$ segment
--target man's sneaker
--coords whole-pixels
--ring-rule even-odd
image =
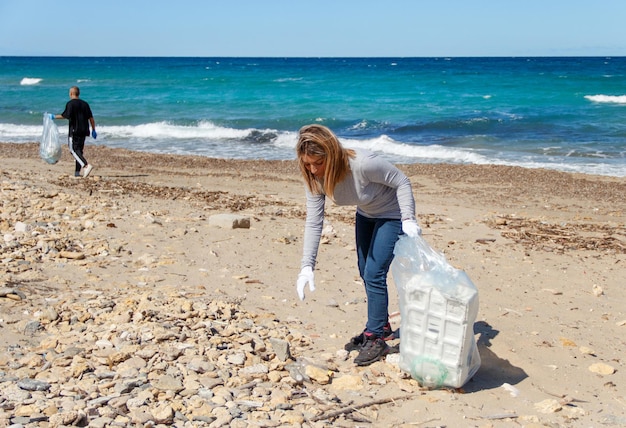
[[[349,352],[356,350],[360,350],[361,346],[365,343],[365,332],[351,338],[349,342],[344,346],[344,349]],[[383,329],[383,335],[382,339],[387,341],[388,340],[392,340],[399,337],[399,329],[397,330],[398,336],[392,329],[390,323],[387,323]]]
[[[93,167],[91,164],[88,164],[84,169],[83,173],[83,177],[87,177],[90,173],[92,171]]]
[[[379,360],[389,353],[389,347],[385,341],[373,335],[369,335],[365,334],[365,342],[362,346],[358,355],[354,361],[357,366],[364,366],[369,365]]]

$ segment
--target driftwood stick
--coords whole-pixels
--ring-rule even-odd
[[[310,420],[313,422],[328,419],[333,419],[337,417],[342,415],[351,413],[360,409],[368,407],[375,405],[384,404],[410,398],[412,396],[408,395],[406,396],[398,397],[375,400],[361,404],[357,405],[353,405],[324,414],[316,416]]]

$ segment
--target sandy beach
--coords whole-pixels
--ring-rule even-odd
[[[569,427],[626,426],[626,179],[501,166],[428,164],[398,165],[412,181],[418,216],[425,240],[470,277],[479,290],[480,307],[474,328],[482,364],[475,376],[460,389],[428,390],[399,370],[393,356],[367,367],[356,367],[342,351],[345,343],[364,328],[366,307],[354,253],[353,207],[327,206],[327,226],[316,269],[316,290],[300,302],[294,287],[300,264],[305,208],[304,188],[294,161],[241,161],[145,153],[87,145],[86,158],[96,166],[90,178],[74,179],[73,162],[65,147],[62,159],[52,166],[39,159],[37,143],[0,145],[1,227],[0,328],[0,427],[22,422],[27,426],[71,426],[88,417],[93,426],[145,426],[149,423],[184,426]],[[308,361],[329,375],[299,384],[288,371],[294,361]],[[249,228],[214,227],[210,220],[221,214],[236,214],[250,219]],[[26,378],[48,382],[49,389],[27,393],[17,385]],[[287,342],[291,359],[278,358],[276,339]],[[142,386],[128,392],[119,385],[126,379],[142,379]],[[182,382],[181,389],[158,386],[165,376]],[[391,303],[394,324],[400,325],[396,298]],[[192,371],[191,362],[213,366]],[[397,295],[390,277],[391,296]]]

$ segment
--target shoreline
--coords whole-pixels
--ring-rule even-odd
[[[463,198],[469,203],[491,205],[527,209],[533,208],[542,209],[570,199],[576,199],[583,203],[599,205],[593,211],[618,217],[626,212],[623,196],[626,192],[626,178],[564,172],[547,169],[535,169],[512,166],[460,164],[425,164],[417,163],[397,165],[412,181],[416,195],[416,203],[419,212],[420,190],[436,187],[445,188],[446,194]],[[162,154],[99,146],[86,146],[86,155],[100,171],[115,170],[128,171],[129,175],[142,182],[142,176],[153,174],[164,174],[179,177],[203,175],[217,177],[223,176],[256,179],[261,183],[264,179],[301,183],[300,173],[295,160],[233,160],[190,155]],[[61,159],[56,165],[49,165],[41,160],[38,153],[38,143],[0,143],[2,153],[1,157],[34,160],[60,174],[68,173],[73,167],[73,160],[65,148]]]
[[[154,156],[150,163],[163,167],[186,169],[201,168],[237,168],[248,165],[275,165],[282,166],[294,164],[284,170],[291,174],[299,174],[295,160],[275,160],[253,159],[244,160],[236,159],[216,158],[199,155],[189,155],[156,153],[120,148],[113,148],[103,145],[91,145],[87,144],[85,150],[91,152],[98,158],[99,166],[110,167],[119,166],[119,161],[130,161],[131,156],[140,160]],[[562,182],[568,177],[575,179],[586,179],[603,182],[622,184],[626,183],[626,177],[622,177],[562,171],[545,168],[534,168],[488,164],[483,165],[471,164],[441,163],[414,163],[410,164],[395,164],[403,169],[407,175],[425,175],[441,173],[443,168],[457,172],[448,177],[442,179],[455,178],[460,178],[474,170],[486,174],[491,170],[496,172],[486,180],[492,181],[510,182],[513,174],[520,174],[525,180],[533,173],[543,174],[551,180],[555,179]],[[39,146],[38,142],[24,143],[0,142],[0,147],[4,148],[2,157],[40,159],[38,154]],[[60,162],[73,161],[63,145],[64,149]],[[469,169],[467,173],[459,172],[464,169]]]
[[[231,418],[232,427],[269,416],[271,423],[324,426],[311,421],[351,405],[365,405],[361,414],[375,426],[408,427],[415,423],[466,426],[470,420],[478,426],[505,427],[513,425],[579,427],[626,424],[626,362],[623,358],[626,317],[624,280],[626,273],[626,179],[511,167],[437,164],[398,165],[412,181],[423,238],[454,266],[465,271],[479,289],[480,305],[474,328],[482,363],[474,378],[458,390],[427,390],[399,371],[393,357],[361,369],[341,353],[346,342],[363,328],[365,304],[353,246],[353,208],[327,204],[328,231],[319,251],[315,290],[299,302],[294,285],[299,268],[305,207],[303,186],[295,161],[243,161],[138,152],[87,145],[85,154],[95,167],[90,178],[73,179],[73,160],[64,148],[60,162],[52,166],[39,159],[38,144],[0,143],[2,208],[0,228],[3,235],[1,288],[19,289],[25,298],[14,300],[1,295],[2,320],[0,329],[8,344],[0,349],[0,372],[51,382],[54,388],[49,394],[33,392],[46,406],[37,409],[24,402],[0,410],[0,422],[55,406],[59,414],[70,411],[63,398],[71,391],[86,390],[85,407],[120,422],[146,423],[143,415],[160,413],[166,401],[189,417],[222,417],[234,406],[250,419]],[[288,340],[294,361],[310,361],[334,374],[326,383],[313,380],[302,385],[293,382],[285,363],[274,356],[270,338]],[[102,399],[142,373],[151,398],[122,416],[104,412],[114,404]],[[248,216],[250,229],[223,229],[210,227],[211,216],[226,213]],[[159,390],[167,366],[173,367],[188,389]],[[96,379],[107,367],[103,360],[126,357],[114,365],[116,375],[108,382]],[[346,414],[330,419],[343,426],[360,423]],[[3,377],[0,390],[8,398],[16,383]],[[390,278],[390,311],[397,310],[395,286]],[[133,348],[132,338],[145,336],[145,350]],[[203,366],[207,373],[190,373],[190,360]],[[54,351],[46,351],[50,365],[37,356],[54,341]],[[198,398],[204,384],[216,396]],[[137,404],[137,389],[121,396]],[[40,322],[41,330],[28,331],[31,321]],[[240,391],[238,397],[224,398],[225,391]],[[244,404],[258,401],[264,413]],[[33,234],[19,232],[18,223]],[[304,387],[311,395],[298,396]],[[216,331],[204,333],[207,324]],[[185,353],[173,352],[184,345]]]

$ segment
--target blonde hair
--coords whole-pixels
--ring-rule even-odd
[[[308,188],[312,193],[317,194],[324,193],[333,199],[334,190],[337,184],[344,179],[350,169],[349,162],[349,158],[354,158],[355,154],[354,150],[343,148],[338,139],[330,129],[321,125],[312,124],[304,126],[299,130],[299,136],[296,151],[300,169]],[[303,156],[307,156],[324,157],[325,167],[323,182],[316,178],[306,167],[303,160]]]

